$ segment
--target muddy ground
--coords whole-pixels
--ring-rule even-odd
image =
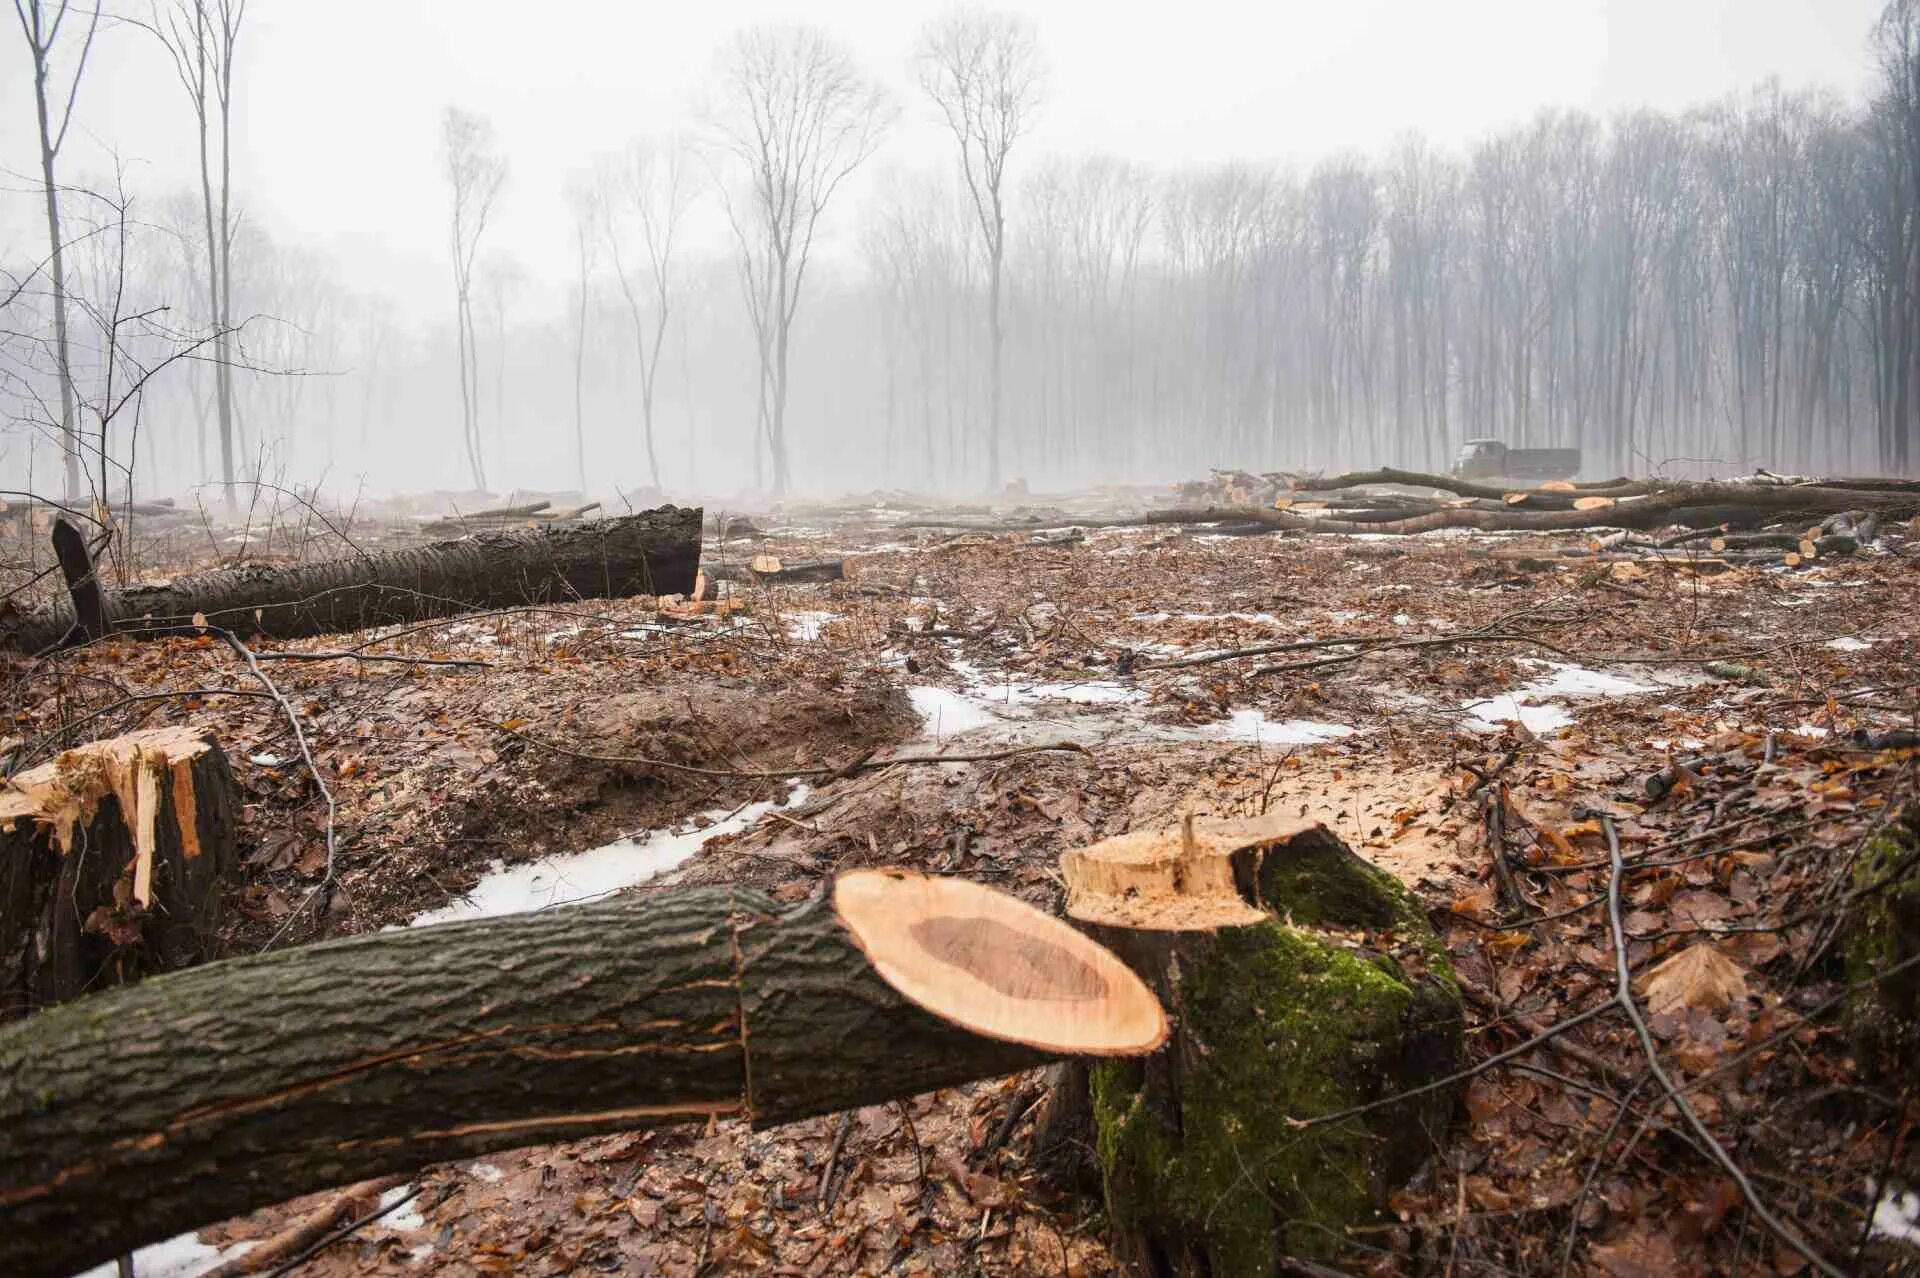
[[[843,509],[708,547],[709,562],[846,556],[846,582],[742,590],[704,617],[634,599],[493,615],[259,649],[359,654],[357,658],[266,663],[293,703],[333,801],[337,883],[326,889],[326,805],[277,705],[218,692],[252,687],[226,647],[199,640],[100,644],[9,673],[13,771],[89,736],[170,722],[212,725],[228,748],[245,797],[230,953],[379,929],[482,897],[489,874],[660,830],[728,829],[635,892],[726,881],[804,900],[845,868],[887,863],[982,879],[1056,909],[1058,853],[1101,837],[1195,813],[1279,812],[1328,826],[1414,887],[1442,927],[1471,997],[1476,1053],[1497,1052],[1610,988],[1597,811],[1613,815],[1631,856],[1684,847],[1691,859],[1634,883],[1631,960],[1642,975],[1690,945],[1712,942],[1747,975],[1748,998],[1659,1025],[1706,1115],[1770,1199],[1817,1237],[1861,1242],[1847,1263],[1878,1271],[1912,1263],[1899,1244],[1862,1227],[1874,1184],[1915,1173],[1903,1137],[1913,1098],[1869,1077],[1822,1009],[1843,980],[1828,919],[1796,910],[1837,883],[1854,848],[1910,794],[1913,750],[1856,743],[1849,734],[1915,726],[1920,543],[1895,530],[1871,553],[1789,569],[1695,570],[1685,555],[1650,563],[1549,562],[1585,536],[1377,538],[1130,528],[1061,536],[911,528],[896,511]],[[310,1260],[302,1273],[1110,1274],[1097,1203],[1039,1182],[1028,1165],[1038,1080],[1020,1077],[760,1133],[725,1124],[525,1150],[421,1173],[403,1205]],[[1557,1265],[1570,1237],[1576,1266],[1607,1273],[1798,1271],[1799,1257],[1754,1222],[1718,1166],[1655,1112],[1629,1148],[1615,1090],[1641,1073],[1624,1025],[1570,1035],[1597,1066],[1550,1055],[1475,1080],[1456,1136],[1377,1233],[1356,1240],[1355,1267],[1505,1272]],[[284,1227],[308,1202],[206,1229],[181,1263]],[[1002,752],[1018,746],[1060,746],[981,763],[917,764],[821,776],[863,759]],[[1498,788],[1509,877],[1493,873],[1486,777]],[[1237,648],[1281,646],[1258,656],[1175,664]],[[548,876],[554,904],[571,896],[563,861]],[[1678,781],[1656,800],[1645,781],[1660,772]]]

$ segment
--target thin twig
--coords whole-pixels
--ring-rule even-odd
[[[1844,1278],[1844,1271],[1825,1259],[1766,1207],[1745,1172],[1707,1128],[1660,1063],[1657,1044],[1632,995],[1626,936],[1621,912],[1622,882],[1626,873],[1612,816],[1603,813],[1600,818],[1608,843],[1611,868],[1607,900],[1609,925],[1615,956],[1616,987],[1613,1001],[1629,1019],[1645,1054],[1650,1071],[1696,1136],[1737,1186],[1752,1213],[1785,1244],[1828,1278]]]

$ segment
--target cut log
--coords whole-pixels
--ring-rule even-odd
[[[1284,1257],[1339,1258],[1349,1229],[1372,1223],[1395,1189],[1429,1156],[1453,1116],[1457,1091],[1439,1087],[1393,1104],[1392,1097],[1455,1072],[1462,1055],[1463,1009],[1446,955],[1418,906],[1395,880],[1355,856],[1328,829],[1263,820],[1190,822],[1184,829],[1125,835],[1062,857],[1069,916],[1106,943],[1162,997],[1176,1027],[1166,1050],[1140,1061],[1092,1062],[1088,1089],[1116,1253],[1138,1272],[1185,1276],[1282,1273]],[[1378,1102],[1381,1108],[1323,1125],[1311,1120]]]
[[[883,978],[916,1005],[983,1035],[1053,1051],[1087,1055],[1137,1055],[1156,1049],[1169,1030],[1161,1006],[1132,972],[1105,950],[1088,946],[1075,930],[1011,897],[961,879],[916,876],[894,870],[843,874],[835,886],[835,905],[843,923]]]
[[[0,1274],[62,1275],[161,1237],[318,1189],[497,1150],[628,1129],[738,1115],[766,1126],[1019,1071],[1061,1052],[1100,1046],[1098,1004],[1114,1009],[1112,1050],[1137,1041],[1141,990],[1097,945],[1014,901],[984,909],[898,873],[862,876],[841,906],[862,920],[875,911],[923,921],[904,938],[865,927],[858,944],[827,900],[785,911],[758,893],[709,889],[357,937],[165,975],[0,1028]],[[924,985],[929,967],[1003,990],[1048,985],[1035,969],[1107,973],[1105,995],[1076,984],[1071,1035],[1028,1047],[925,1012],[892,986],[867,955]],[[1025,940],[1015,948],[966,943],[967,932],[990,917]],[[955,1009],[994,1030],[997,1013],[970,1004]]]
[[[706,571],[712,580],[756,583],[784,583],[829,582],[844,580],[847,576],[844,560],[783,561],[774,555],[755,556],[746,566],[725,566],[709,567]]]
[[[12,779],[12,788],[0,796],[0,1020],[73,998],[83,992],[202,962],[211,956],[224,880],[234,865],[234,785],[225,755],[211,734],[178,727],[147,730],[82,746]]]
[[[576,526],[492,532],[410,548],[287,567],[247,567],[178,578],[170,582],[105,592],[106,618],[116,631],[140,638],[195,631],[195,617],[245,636],[295,637],[405,623],[478,609],[628,595],[684,593],[691,589],[700,556],[701,510],[668,506],[632,516]],[[70,602],[0,619],[0,648],[36,652],[61,642],[74,622]]]

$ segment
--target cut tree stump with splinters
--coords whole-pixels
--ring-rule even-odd
[[[0,1029],[0,1274],[61,1275],[206,1223],[315,1190],[503,1149],[637,1128],[738,1116],[766,1126],[1016,1072],[1060,1055],[1150,1052],[1168,1033],[1157,1001],[1126,967],[1067,924],[984,886],[882,869],[842,875],[833,896],[786,911],[758,893],[713,888],[376,934],[204,966],[95,996]]]
[[[168,582],[102,592],[106,624],[114,631],[141,638],[192,632],[200,623],[220,627],[242,636],[298,637],[407,623],[469,611],[573,600],[691,592],[700,563],[702,510],[667,506],[630,516],[578,525],[495,531],[415,547],[290,566],[249,566],[180,577]],[[65,602],[0,618],[0,649],[36,653],[63,642],[74,629],[73,604]]]
[[[1417,904],[1398,882],[1352,853],[1328,828],[1264,818],[1189,822],[1176,829],[1130,833],[1062,856],[1069,917],[1121,957],[1160,995],[1176,1029],[1166,1050],[1144,1059],[1096,1062],[1090,1067],[1087,1098],[1117,1257],[1142,1272],[1185,1277],[1281,1273],[1285,1257],[1339,1258],[1351,1229],[1374,1223],[1394,1190],[1428,1158],[1453,1118],[1458,1089],[1435,1089],[1392,1104],[1390,1097],[1454,1073],[1463,1055],[1463,1007],[1446,954]],[[1377,1103],[1379,1108],[1316,1127],[1311,1119]]]
[[[0,1021],[148,973],[200,964],[212,955],[224,880],[235,864],[235,787],[225,754],[210,733],[173,727],[146,730],[76,748],[39,767],[20,773],[0,797]]]

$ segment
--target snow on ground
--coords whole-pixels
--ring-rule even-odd
[[[196,1278],[245,1253],[258,1245],[257,1240],[239,1242],[222,1249],[201,1242],[197,1233],[187,1233],[137,1250],[132,1254],[133,1272],[140,1278]],[[116,1278],[118,1271],[117,1262],[110,1261],[86,1271],[75,1278]]]
[[[1548,733],[1573,724],[1575,715],[1563,702],[1647,694],[1690,681],[1688,676],[1659,676],[1657,682],[1645,682],[1616,673],[1595,670],[1572,663],[1535,662],[1524,659],[1522,663],[1547,667],[1552,673],[1495,697],[1470,699],[1461,703],[1467,729],[1478,732],[1495,731],[1504,721],[1515,720],[1535,733]]]
[[[1874,1192],[1874,1207],[1871,1225],[1872,1233],[1920,1247],[1920,1193],[1903,1190],[1889,1184],[1883,1192],[1870,1185]]]
[[[802,803],[810,792],[806,785],[795,785],[784,802],[767,801],[747,805],[735,811],[716,810],[706,814],[707,825],[654,830],[582,852],[543,858],[509,867],[498,861],[467,894],[443,907],[413,917],[411,926],[490,917],[571,904],[602,897],[674,870],[701,849],[709,839],[746,830],[768,812]]]

